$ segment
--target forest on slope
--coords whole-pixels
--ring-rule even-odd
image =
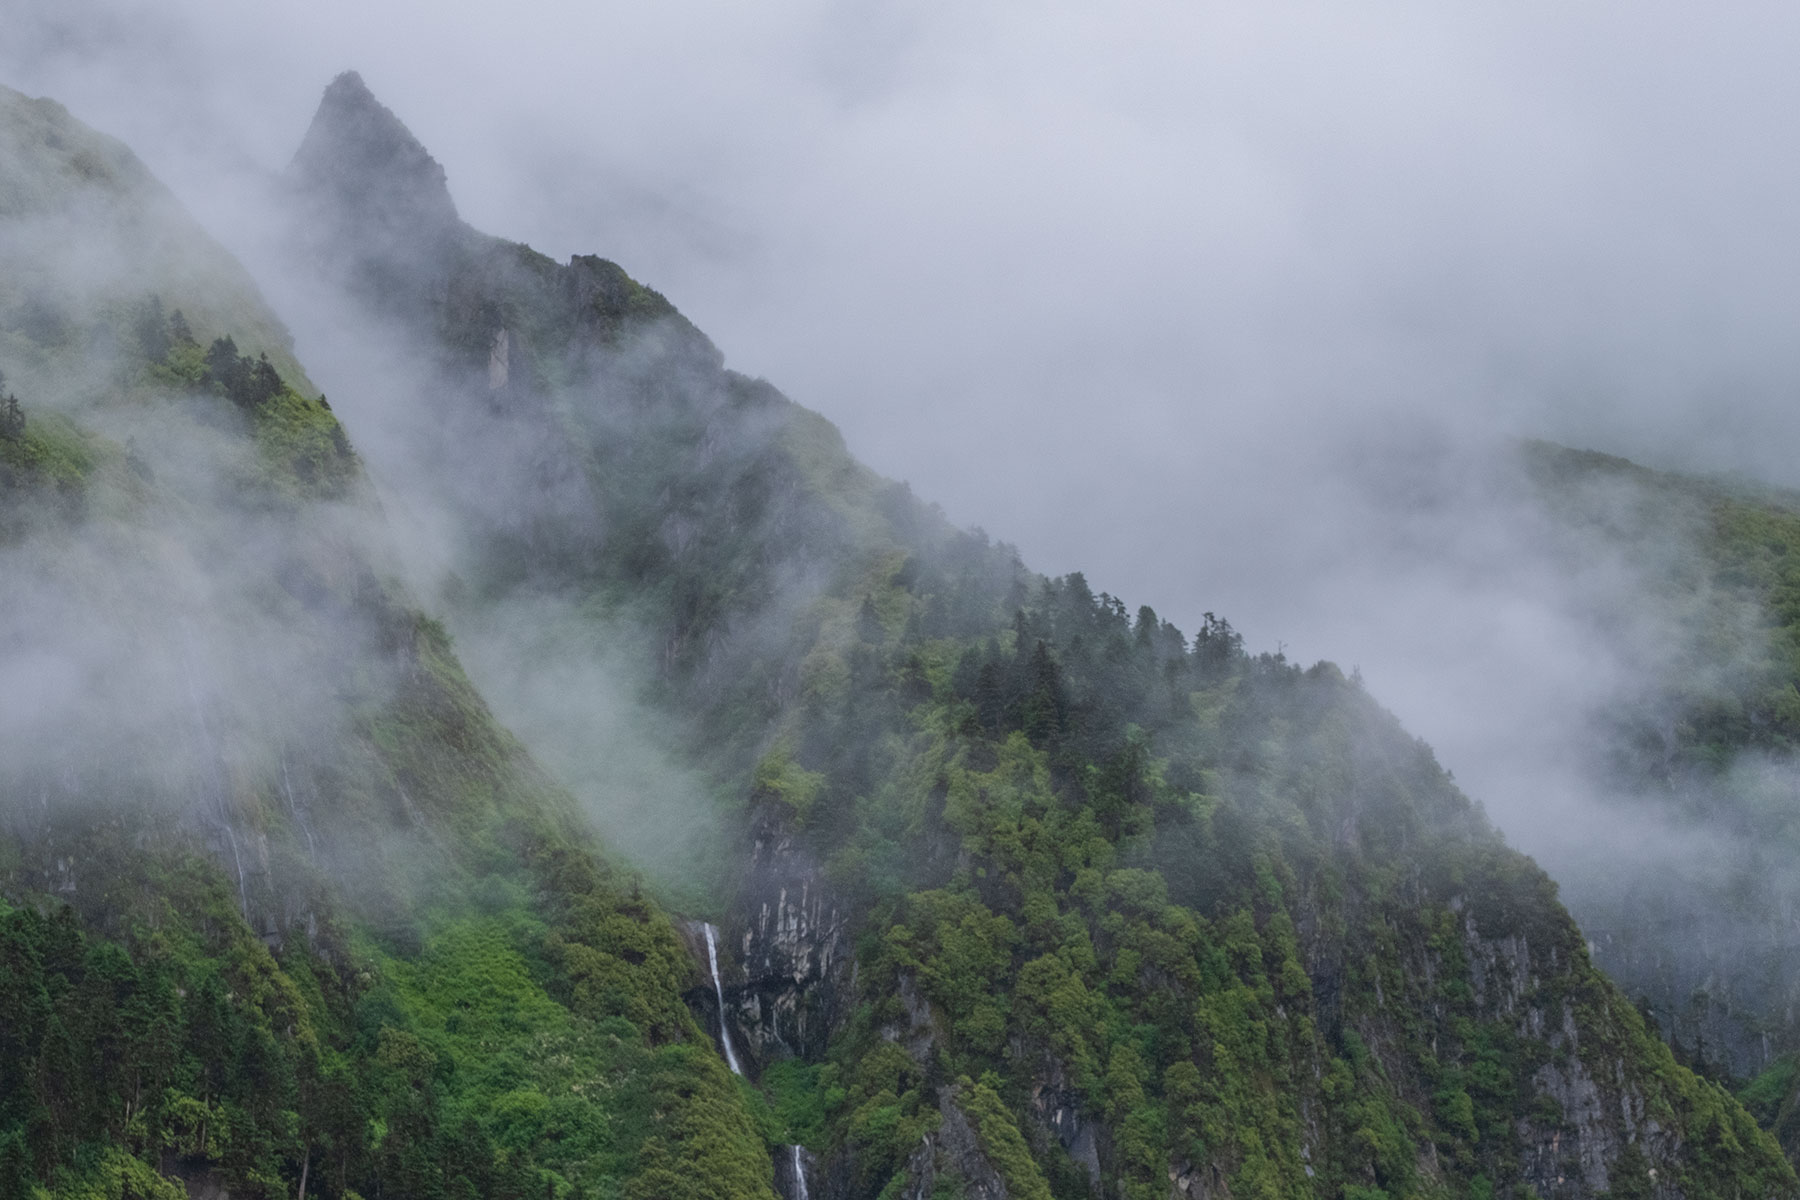
[[[1328,1143],[1347,1161],[1315,1166],[1327,1143],[1322,1116],[1269,1065],[1291,1052],[1317,1069],[1344,1052],[1345,997],[1366,999],[1345,976],[1358,921],[1396,922],[1422,945],[1420,907],[1464,905],[1458,864],[1499,854],[1503,912],[1562,920],[1540,874],[1507,853],[1424,753],[1337,671],[1247,656],[1227,623],[1212,619],[1192,638],[1071,578],[1047,581],[859,467],[819,418],[723,368],[716,350],[661,299],[600,259],[557,264],[457,221],[440,167],[352,75],[333,83],[288,177],[303,257],[383,334],[389,357],[422,363],[414,393],[369,394],[369,420],[413,435],[386,439],[377,469],[409,501],[456,513],[466,538],[446,573],[448,614],[464,643],[492,639],[517,658],[508,613],[563,612],[643,651],[644,690],[684,728],[727,802],[743,806],[720,868],[727,1024],[787,1111],[801,1113],[821,1177],[850,1194],[929,1186],[935,1171],[982,1177],[981,1159],[941,1149],[960,1140],[962,1076],[994,1092],[1059,1191],[1209,1186],[1412,1190],[1574,1177],[1597,1189],[1636,1137],[1629,1128],[1537,1131],[1520,1116],[1557,1083],[1530,1054],[1489,1058],[1499,1077],[1536,1081],[1492,1100],[1483,1154],[1474,1117],[1446,1133],[1434,1097],[1460,1115],[1467,1047],[1409,1062],[1393,1049],[1429,1043],[1348,1027],[1348,1044],[1384,1046],[1379,1073],[1405,1079],[1385,1126],[1370,1118]],[[1308,986],[1326,994],[1324,1043],[1302,1036],[1241,1066],[1215,1070],[1200,999],[1229,979],[1134,974],[1142,945],[1115,961],[1132,881],[1141,881],[1147,938],[1158,916],[1295,927]],[[1091,1033],[1059,1051],[1015,1003],[1054,971]],[[1362,837],[1418,866],[1396,893],[1344,882],[1363,862]],[[1215,1089],[1252,1078],[1294,1107],[1262,1114]],[[1107,1103],[1100,1074],[1116,1053],[1138,1079],[1133,1103]],[[881,1044],[906,1046],[912,1071],[855,1083],[871,1062],[902,1066]],[[1541,979],[1583,970],[1563,947],[1545,946]],[[453,488],[478,461],[490,468],[478,493]],[[1317,1018],[1278,998],[1273,1025]],[[1129,1116],[1138,1166],[1129,1169],[1117,1133]],[[1208,1081],[1203,1095],[1183,1093],[1184,1060]],[[1202,924],[1188,955],[1222,935]],[[1207,1122],[1213,1141],[1180,1134]]]
[[[0,91],[0,314],[6,421],[0,428],[0,591],[4,598],[8,707],[0,822],[0,1195],[156,1200],[219,1189],[232,1196],[660,1196],[703,1185],[768,1196],[771,1163],[738,1091],[681,997],[693,967],[676,927],[601,855],[567,796],[497,724],[463,675],[443,630],[409,599],[362,465],[246,275],[189,221],[125,149],[81,127],[55,104]]]
[[[1791,1154],[1800,1148],[1794,1105],[1800,1033],[1793,1018],[1800,979],[1791,924],[1800,885],[1793,872],[1800,706],[1800,496],[1745,480],[1704,479],[1651,470],[1612,456],[1538,444],[1526,447],[1526,462],[1542,504],[1566,530],[1617,553],[1636,570],[1660,631],[1640,684],[1614,707],[1594,717],[1599,760],[1592,764],[1596,791],[1611,796],[1616,819],[1664,831],[1647,849],[1595,864],[1572,896],[1601,964],[1635,997],[1641,997],[1687,1058],[1740,1086],[1761,1121],[1774,1125]]]
[[[0,363],[20,404],[0,422],[7,599],[9,690],[59,701],[8,733],[0,867],[0,1185],[25,1196],[175,1196],[216,1186],[235,1196],[1266,1196],[1789,1196],[1800,1190],[1777,1148],[1723,1088],[1686,1070],[1602,974],[1544,874],[1505,845],[1424,748],[1337,668],[1251,654],[1216,616],[1190,636],[1071,577],[1048,580],[855,463],[827,422],[740,375],[664,299],[599,258],[560,264],[462,225],[435,162],[352,76],[335,82],[288,179],[298,288],[347,312],[382,366],[327,405],[250,283],[126,153],[47,103],[1,92]],[[587,664],[649,715],[674,778],[712,807],[716,828],[673,860],[700,885],[616,866],[591,834],[621,783],[551,723],[508,662]],[[423,572],[382,514],[429,511],[448,533]],[[716,985],[698,934],[655,896],[688,897],[722,929]],[[747,1075],[736,1080],[716,1047],[731,1038]]]

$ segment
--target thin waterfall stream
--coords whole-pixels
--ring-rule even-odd
[[[716,928],[710,923],[703,923],[710,970],[718,1005],[721,1039],[728,1065],[733,1073],[742,1076],[743,1072],[734,1050],[729,1032],[716,951]]]
[[[801,1146],[796,1144],[791,1147],[793,1176],[796,1184],[796,1194],[794,1200],[808,1200],[808,1192]]]

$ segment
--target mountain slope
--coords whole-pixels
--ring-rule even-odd
[[[419,612],[401,583],[384,520],[341,426],[292,360],[289,339],[241,268],[198,229],[126,149],[83,127],[55,104],[0,89],[0,366],[7,374],[0,419],[0,977],[0,1195],[29,1197],[320,1196],[769,1195],[770,1161],[751,1112],[681,999],[696,970],[674,924],[598,854],[564,794],[496,722],[464,676],[442,628]]]
[[[1337,669],[1247,654],[1227,623],[1210,617],[1193,638],[1070,577],[1050,581],[863,469],[823,420],[723,366],[717,350],[659,296],[597,258],[560,264],[462,225],[435,162],[353,75],[334,81],[285,183],[297,202],[294,241],[334,306],[352,304],[365,340],[352,361],[405,365],[371,386],[347,368],[332,386],[394,505],[442,519],[443,547],[423,571],[499,710],[583,786],[580,802],[604,821],[615,798],[578,721],[546,722],[532,669],[581,662],[660,714],[671,756],[725,800],[724,835],[686,858],[723,912],[719,986],[688,994],[741,1053],[794,1149],[776,1160],[788,1196],[1036,1196],[1792,1195],[1796,1183],[1776,1148],[1726,1092],[1684,1070],[1601,974],[1542,872],[1506,847],[1423,748]]]
[[[1791,1115],[1792,1057],[1800,1048],[1794,1014],[1800,988],[1791,917],[1800,887],[1791,866],[1796,841],[1794,750],[1800,743],[1800,561],[1800,496],[1754,484],[1691,478],[1647,469],[1603,455],[1538,444],[1527,452],[1542,501],[1564,526],[1611,549],[1638,570],[1643,605],[1658,614],[1662,633],[1640,689],[1596,721],[1604,754],[1595,766],[1596,788],[1616,796],[1616,818],[1661,834],[1637,855],[1621,855],[1586,876],[1575,898],[1603,965],[1634,995],[1641,995],[1690,1055],[1714,1069],[1744,1077],[1774,1068],[1755,1093],[1762,1118],[1781,1122],[1790,1153],[1800,1150]]]

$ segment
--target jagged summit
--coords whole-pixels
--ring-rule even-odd
[[[450,233],[461,225],[443,169],[392,110],[379,102],[356,71],[345,71],[329,85],[288,173],[308,202],[320,207],[338,232],[354,232],[364,244],[403,238],[409,242]]]
[[[376,314],[398,320],[441,348],[456,371],[473,366],[484,405],[491,401],[508,407],[533,389],[534,361],[556,361],[582,379],[591,377],[598,348],[617,345],[630,325],[640,380],[651,357],[667,366],[678,359],[716,385],[724,362],[716,347],[662,296],[630,279],[618,265],[594,256],[576,256],[562,265],[526,246],[476,230],[459,217],[448,190],[444,170],[399,118],[378,100],[353,70],[332,80],[290,168],[290,242]],[[563,435],[545,426],[547,457],[567,458]]]

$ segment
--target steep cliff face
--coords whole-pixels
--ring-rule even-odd
[[[734,1019],[758,1063],[789,1057],[821,1059],[853,993],[851,912],[776,810],[764,807],[753,820],[748,845],[748,878],[740,889],[725,929],[737,948],[733,985]]]

